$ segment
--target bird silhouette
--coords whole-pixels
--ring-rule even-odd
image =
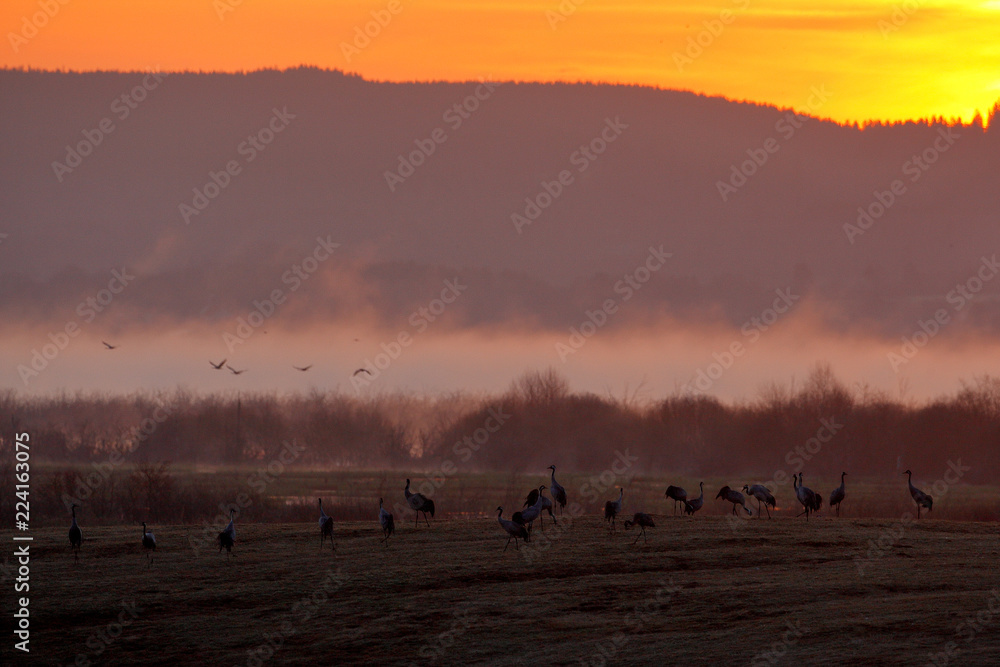
[[[232,556],[231,552],[236,538],[234,520],[235,509],[231,509],[230,514],[230,522],[219,534],[217,538],[220,546],[220,554],[224,547],[227,551],[227,561]]]
[[[310,365],[303,367],[293,366],[294,369],[304,372],[310,370],[314,364],[310,364]]]
[[[640,536],[644,539],[644,544],[647,543],[645,532],[646,527],[655,527],[655,523],[649,514],[640,512],[634,514],[632,520],[625,520],[623,523],[625,530],[629,530],[632,525],[637,525],[640,527],[640,531],[633,543],[633,545],[637,543]]]
[[[423,494],[410,492],[410,479],[407,477],[404,492],[409,507],[415,511],[415,528],[418,524],[419,518],[419,513],[424,512],[425,523],[429,526],[427,519],[427,512],[433,517],[435,512],[435,508],[433,500],[426,498]]]
[[[606,501],[605,508],[605,519],[609,525],[609,532],[615,532],[615,523],[617,515],[621,512],[622,507],[623,489],[624,488],[620,487],[620,494],[617,501]]]
[[[152,560],[152,556],[151,552],[155,552],[156,548],[156,540],[154,535],[152,532],[147,530],[146,523],[143,521],[142,546],[144,547],[147,557],[147,568],[151,566]]]
[[[383,541],[388,548],[388,540],[394,531],[394,518],[392,514],[383,508],[383,499],[379,498],[379,522],[382,528],[384,535]]]
[[[333,538],[333,518],[326,515],[322,507],[322,500],[320,497],[318,501],[320,513],[319,521],[319,525],[321,533],[321,539],[320,548],[322,549],[324,540],[328,537],[330,538],[332,548],[335,552],[335,544]]]
[[[69,538],[74,554],[74,560],[78,560],[78,554],[82,544],[82,532],[77,523],[75,513],[75,509],[80,506],[74,503],[71,508],[72,512],[72,522],[69,531]]]
[[[566,489],[556,481],[554,475],[555,475],[556,465],[550,465],[548,469],[551,469],[550,488],[550,492],[554,501],[561,511],[564,511],[567,501]]]
[[[110,344],[107,342],[102,340],[103,345],[109,350],[112,350],[117,348],[119,346]]]
[[[687,493],[685,489],[677,486],[669,485],[665,492],[665,497],[674,500],[674,515],[676,515],[678,502],[685,503],[687,499]]]
[[[768,507],[775,508],[776,504],[775,498],[767,487],[758,484],[752,485],[744,485],[743,490],[748,496],[752,496],[758,500],[758,519],[761,515],[759,511],[762,504],[768,515],[769,520],[771,518]]]
[[[847,473],[842,471],[841,482],[840,486],[832,491],[830,495],[829,502],[830,507],[837,506],[836,514],[839,518],[839,513],[840,505],[846,497],[844,478]]]
[[[234,375],[238,375],[244,373],[248,369],[245,369],[237,370],[226,364],[226,368],[230,370]]]
[[[508,548],[510,540],[514,538],[516,549],[519,549],[517,539],[520,538],[526,542],[530,541],[530,536],[525,527],[520,523],[502,518],[503,507],[501,506],[497,508],[497,519],[502,528],[507,532],[509,536],[504,548],[503,553]]]
[[[908,469],[902,473],[908,475],[908,484],[910,493],[912,498],[917,505],[918,513],[918,520],[920,517],[920,512],[922,507],[926,507],[928,511],[932,511],[933,502],[933,498],[929,495],[912,485],[912,472]]]
[[[210,365],[215,369],[217,370],[221,370],[224,366],[226,363],[227,359],[223,359],[222,361],[217,364],[209,360]]]
[[[721,498],[732,503],[733,503],[732,512],[735,516],[739,514],[736,510],[737,505],[741,505],[748,515],[752,514],[751,510],[746,507],[745,500],[743,494],[732,489],[728,485],[723,487],[722,487],[716,497],[716,499]]]
[[[693,516],[696,511],[700,510],[703,506],[704,501],[703,482],[699,482],[700,492],[700,497],[691,500],[685,501],[685,511],[689,516]]]
[[[364,368],[358,368],[352,375],[352,377],[357,375],[361,373],[367,373],[368,375],[372,375],[372,374],[368,369]]]

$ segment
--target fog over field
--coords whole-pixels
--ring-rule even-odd
[[[303,69],[246,74],[0,72],[0,179],[0,312],[3,316],[0,385],[31,393],[81,387],[120,391],[191,383],[202,389],[498,390],[522,371],[556,365],[576,390],[619,393],[639,385],[656,397],[688,388],[727,398],[753,396],[763,383],[801,381],[817,361],[829,361],[847,383],[867,383],[907,399],[949,394],[977,373],[995,373],[1000,229],[994,224],[1000,180],[1000,129],[940,123],[855,128],[823,120],[823,102],[838,91],[818,85],[809,98],[815,116],[688,93],[618,85],[474,82],[427,84],[375,83],[334,71]],[[224,358],[247,374],[216,373],[205,362]],[[350,379],[359,366],[379,373],[362,388]],[[102,339],[120,347],[101,355]],[[290,369],[313,363],[308,375]]]

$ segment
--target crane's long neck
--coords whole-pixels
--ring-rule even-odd
[[[703,483],[700,483],[700,489],[701,493],[700,494],[699,499],[703,499],[704,494],[703,489]]]
[[[75,514],[75,506],[73,506],[72,509],[72,517],[75,524],[76,519]]]
[[[501,508],[496,511],[498,511],[498,515],[497,516],[498,522],[502,522],[502,508]]]
[[[620,491],[620,493],[618,501],[619,505],[622,501],[623,497],[623,488],[621,488]]]

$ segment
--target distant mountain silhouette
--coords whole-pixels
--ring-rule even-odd
[[[124,267],[138,276],[116,318],[229,319],[275,288],[290,289],[283,274],[315,250],[318,237],[341,245],[317,268],[331,279],[309,283],[309,303],[294,303],[281,316],[305,320],[349,318],[364,306],[389,323],[398,322],[441,290],[442,281],[459,276],[470,290],[453,308],[455,322],[469,326],[512,324],[563,328],[580,321],[580,313],[615,295],[614,283],[645,262],[651,246],[673,254],[614,326],[660,312],[694,320],[722,317],[737,325],[769,304],[778,287],[809,297],[832,328],[859,326],[895,336],[946,303],[947,292],[976,273],[982,257],[999,251],[1000,128],[911,124],[862,130],[769,107],[675,91],[590,84],[374,83],[340,73],[307,69],[233,74],[60,73],[0,70],[0,232],[7,234],[0,252],[0,310],[7,319],[42,320],[78,302],[82,286],[101,287],[111,269]],[[992,307],[965,311],[976,326],[1000,330],[1000,311]],[[1000,281],[988,282],[975,298],[996,298]]]

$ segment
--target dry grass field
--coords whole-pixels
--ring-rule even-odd
[[[326,664],[655,665],[890,664],[996,664],[1000,651],[1000,538],[997,523],[853,518],[730,520],[723,516],[671,517],[668,510],[635,546],[635,530],[609,535],[602,518],[589,514],[536,528],[533,543],[502,552],[506,537],[493,517],[437,519],[428,527],[400,519],[389,547],[380,546],[376,519],[336,523],[336,552],[320,550],[317,524],[256,524],[237,520],[237,542],[231,562],[213,546],[192,547],[190,526],[155,526],[159,547],[149,569],[140,542],[140,527],[87,527],[79,562],[73,561],[64,527],[33,530],[30,603],[32,629],[30,665],[134,664],[289,665]],[[30,664],[7,645],[2,652],[18,664]],[[13,612],[13,595],[3,596],[5,619]],[[11,545],[9,530],[0,539]]]

